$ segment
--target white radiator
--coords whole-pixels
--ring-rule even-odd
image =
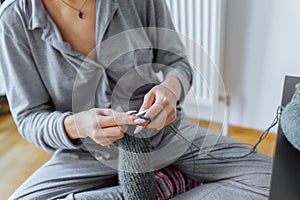
[[[195,70],[193,86],[189,96],[186,99],[185,107],[188,107],[190,117],[194,117],[199,118],[198,113],[195,113],[195,107],[200,105],[206,107],[212,106],[214,101],[218,99],[219,93],[218,70],[221,63],[221,56],[223,28],[224,6],[225,5],[224,0],[166,0],[172,15],[177,31],[186,36],[188,41],[193,40],[199,45],[192,45],[186,48],[192,48],[188,56],[191,62],[198,70]],[[206,52],[207,56],[203,59],[203,52]],[[182,41],[188,46],[190,42]],[[208,56],[210,57],[211,63],[207,60]],[[203,118],[209,118],[209,116],[203,116]]]

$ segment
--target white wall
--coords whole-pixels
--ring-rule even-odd
[[[300,0],[228,0],[227,7],[226,32],[225,41],[223,75],[226,88],[232,99],[230,114],[230,124],[261,130],[265,129],[271,122],[274,117],[277,106],[280,105],[284,76],[285,74],[300,76]]]

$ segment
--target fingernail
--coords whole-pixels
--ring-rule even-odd
[[[137,111],[135,110],[129,110],[131,111],[127,111],[126,114],[131,115],[135,113],[137,113]]]
[[[137,126],[134,132],[134,134],[136,134],[140,132],[144,127],[142,126]]]
[[[133,123],[137,124],[141,124],[147,121],[144,119],[137,119],[133,121],[135,122]]]
[[[138,117],[139,117],[143,115],[148,112],[148,109],[141,108],[139,112],[134,115]]]
[[[146,109],[147,108],[142,108],[144,107],[140,108],[139,113],[145,111]]]

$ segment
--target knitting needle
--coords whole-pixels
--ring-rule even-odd
[[[149,109],[148,109],[145,110],[140,112],[136,114],[133,115],[137,117],[143,116],[147,111],[148,113]]]
[[[148,111],[150,109],[145,109],[147,110],[144,110],[136,114],[133,114],[137,112],[135,111],[128,111],[127,114],[132,115],[136,117],[138,117],[147,121],[151,121],[150,122],[154,119],[152,117],[146,116],[145,115]]]

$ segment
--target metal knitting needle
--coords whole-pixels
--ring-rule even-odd
[[[154,119],[154,118],[146,116],[140,116],[140,118],[145,120],[148,121],[153,121]]]
[[[146,112],[147,112],[150,110],[148,109],[145,110],[136,114],[133,115],[137,117],[143,116]]]

